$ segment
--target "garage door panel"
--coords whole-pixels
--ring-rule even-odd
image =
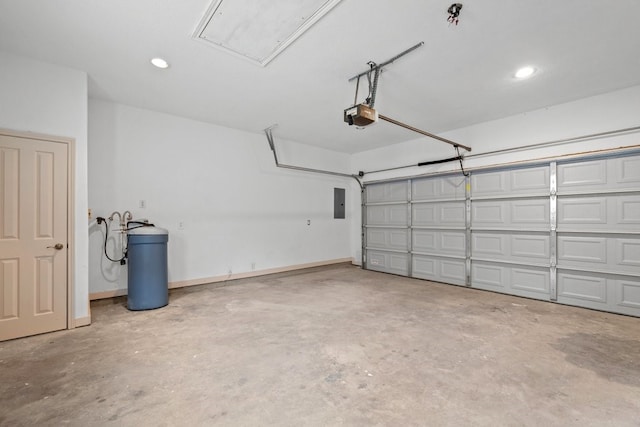
[[[582,198],[558,199],[558,225],[581,225],[594,224],[596,225],[607,224],[607,199],[604,197],[586,197]]]
[[[607,264],[607,239],[604,237],[590,237],[569,235],[567,236],[558,236],[558,262],[561,263],[564,261],[574,261],[588,263]]]
[[[465,181],[464,177],[456,176],[451,177],[421,179],[412,181],[412,200],[416,201],[437,200],[449,199],[454,200],[465,200]]]
[[[433,203],[427,204],[412,204],[412,220],[414,226],[430,226],[434,227],[437,226],[437,217],[436,213],[437,205]]]
[[[512,262],[526,264],[541,264],[549,265],[549,235],[529,233],[531,234],[508,232],[494,232],[474,231],[472,234],[472,245],[471,250],[473,258],[492,259],[500,261]]]
[[[438,238],[439,232],[434,230],[413,230],[412,242],[413,246],[412,250],[418,252],[435,253],[438,249]]]
[[[602,159],[589,161],[558,164],[558,194],[588,192],[598,192],[617,191],[621,189],[636,189],[640,187],[640,156],[636,155],[616,158]]]
[[[465,217],[466,207],[464,202],[457,202],[455,203],[444,203],[440,204],[439,209],[439,221],[441,226],[456,226],[465,227]]]
[[[620,185],[628,184],[636,187],[640,187],[640,156],[636,156],[632,157],[628,157],[616,159],[619,164],[617,166],[619,167],[613,168],[618,172],[616,183]]]
[[[507,235],[496,233],[474,233],[472,235],[472,252],[473,256],[485,258],[499,257],[506,258],[506,245]]]
[[[441,282],[458,285],[464,285],[466,281],[466,263],[464,259],[452,259],[440,257],[420,255],[413,255],[412,262],[412,277]]]
[[[489,172],[473,174],[471,178],[471,188],[473,197],[478,197],[505,194],[508,190],[506,181],[507,177],[505,171],[498,171],[494,172]]]
[[[595,188],[606,185],[607,181],[607,165],[606,160],[595,160],[585,162],[562,164],[557,165],[558,189],[560,191],[579,188],[583,189],[586,187]]]
[[[566,197],[558,199],[558,231],[610,232],[633,231],[640,231],[640,195],[621,195],[603,195],[583,197]]]
[[[440,248],[442,252],[461,256],[465,256],[466,248],[466,236],[464,232],[440,232]]]
[[[428,179],[416,180],[412,182],[412,200],[431,200],[440,198],[440,187],[438,178],[434,178],[432,179]]]
[[[412,220],[414,226],[433,227],[465,227],[465,217],[466,207],[465,202],[435,202],[431,203],[412,203]]]
[[[573,305],[635,316],[639,316],[640,304],[640,277],[627,277],[619,275],[566,271],[558,271],[558,302]]]
[[[573,304],[580,305],[580,301],[575,301],[578,300],[595,302],[607,304],[607,288],[606,279],[598,276],[582,275],[564,272],[558,273],[558,300],[573,300]]]
[[[492,290],[499,290],[500,292],[504,292],[506,283],[506,271],[507,267],[502,265],[498,265],[474,262],[472,262],[471,282],[473,287]]]
[[[511,288],[515,290],[538,293],[546,298],[549,296],[550,288],[550,279],[549,271],[541,269],[513,268],[511,271]]]
[[[501,201],[474,201],[472,204],[472,227],[485,226],[499,226],[504,224],[506,220],[505,203]]]
[[[385,183],[369,185],[366,188],[367,203],[379,203],[394,202],[407,201],[408,191],[408,184],[405,182],[393,182],[391,183]]]
[[[617,293],[618,297],[616,302],[621,306],[626,307],[633,309],[640,309],[640,278],[635,281],[628,279],[624,279],[615,281],[615,285],[618,291]]]
[[[407,211],[407,205],[383,205],[367,206],[367,225],[380,226],[405,226],[408,224]]]
[[[635,269],[635,271],[640,273],[640,236],[633,238],[619,238],[615,239],[616,252],[616,261],[619,266],[628,266]]]
[[[408,254],[404,254],[380,251],[376,250],[367,250],[367,259],[366,263],[368,269],[383,272],[401,275],[408,275]]]
[[[387,229],[369,228],[367,231],[367,247],[374,248],[383,249],[404,250],[408,250],[408,230],[404,229]]]
[[[472,194],[473,198],[479,198],[496,196],[501,197],[508,195],[520,197],[531,195],[549,194],[549,166],[540,166],[538,167],[524,168],[490,172],[483,172],[472,175],[471,182]]]
[[[511,236],[511,256],[515,259],[529,259],[533,258],[541,260],[548,261],[550,256],[549,249],[549,244],[550,240],[548,235],[522,235],[516,234]]]
[[[464,257],[466,253],[466,235],[464,231],[444,231],[432,230],[414,229],[412,235],[413,252],[436,254],[443,254]]]
[[[640,275],[640,236],[615,237],[617,235],[570,233],[572,234],[558,234],[558,266],[606,273],[626,273],[634,275]]]
[[[518,169],[509,171],[511,186],[510,190],[520,196],[532,193],[538,194],[542,192],[549,192],[549,166],[541,166],[541,167]]]
[[[545,230],[549,229],[550,215],[549,198],[533,198],[531,199],[497,200],[474,200],[471,205],[472,213],[472,227],[476,229],[489,229],[494,228],[498,229],[507,228],[512,228],[528,230]]]
[[[528,225],[543,228],[548,228],[550,211],[548,198],[544,199],[526,200],[509,202],[511,210],[511,225]]]
[[[624,197],[617,197],[617,208],[618,216],[617,220],[618,224],[627,224],[636,225],[640,224],[640,196],[628,196]]]
[[[465,260],[460,260],[446,259],[440,261],[440,273],[441,281],[448,283],[463,285],[466,281],[466,264]]]
[[[426,279],[429,280],[437,280],[438,275],[437,268],[437,260],[434,258],[430,258],[425,256],[417,255],[413,255],[412,263],[412,267],[413,277]]]
[[[472,266],[471,281],[472,287],[482,289],[495,291],[508,294],[544,300],[548,300],[550,296],[550,274],[548,268],[522,265],[516,265],[495,263],[486,261],[472,261]]]

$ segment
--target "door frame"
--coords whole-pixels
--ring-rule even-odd
[[[67,144],[67,276],[67,324],[66,329],[72,329],[80,325],[76,325],[74,305],[75,278],[74,274],[75,248],[75,217],[74,213],[75,203],[75,139],[32,132],[18,131],[0,128],[0,135],[18,138],[37,140],[45,142],[63,144]]]

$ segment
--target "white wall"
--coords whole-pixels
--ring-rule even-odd
[[[147,218],[158,226],[169,229],[169,282],[177,282],[291,266],[350,257],[350,210],[344,220],[333,219],[333,187],[347,188],[347,199],[360,197],[351,190],[351,179],[277,169],[265,136],[94,99],[89,101],[89,202],[95,216],[108,216],[113,211],[131,210],[136,218]],[[126,267],[106,261],[102,253],[103,229],[94,223],[90,228],[90,292],[95,293],[126,289]],[[348,172],[350,156],[277,139],[277,128],[274,133],[281,163]],[[145,200],[146,208],[139,208],[139,200]],[[180,221],[185,227],[178,230]],[[115,249],[109,242],[109,251]]]
[[[470,155],[465,164],[472,167],[530,159],[534,156],[541,157],[617,147],[623,145],[631,145],[640,144],[640,139],[637,134],[625,137],[605,138],[562,145],[554,149],[547,148],[503,155],[475,157],[482,153],[508,148],[519,147],[543,142],[632,127],[640,126],[640,85],[626,89],[554,106],[497,120],[482,123],[444,133],[441,136],[471,147],[471,153],[460,152]],[[352,168],[367,171],[412,164],[419,162],[455,156],[454,148],[447,144],[424,136],[408,142],[354,154],[352,158]],[[409,176],[437,171],[456,170],[459,166],[455,163],[446,163],[439,166],[408,169],[390,172],[366,175],[366,181],[402,176]]]
[[[562,144],[553,146],[500,154],[482,155],[491,151],[511,148],[640,126],[640,85],[626,89],[587,98],[493,121],[483,123],[440,134],[444,137],[472,148],[464,162],[465,168],[473,168],[595,151],[640,146],[640,132]],[[416,164],[420,162],[451,157],[456,154],[452,146],[426,137],[378,149],[352,155],[352,169],[367,171]],[[459,163],[453,162],[419,168],[415,167],[365,175],[365,182],[433,173],[459,170]],[[352,254],[357,257],[360,252],[360,222],[354,217],[352,223]],[[356,209],[356,203],[350,208]]]
[[[262,270],[320,261],[360,256],[360,194],[354,180],[276,169],[264,136],[97,100],[89,102],[89,173],[87,169],[87,77],[85,73],[0,52],[0,127],[75,138],[76,144],[75,179],[76,224],[74,316],[79,319],[88,316],[87,293],[126,288],[126,269],[106,262],[101,254],[102,232],[93,223],[87,236],[86,209],[92,207],[95,215],[106,216],[114,210],[133,210],[135,217],[146,217],[170,231],[170,281],[180,281]],[[473,147],[473,155],[494,150],[640,125],[640,86],[447,132],[443,136]],[[346,172],[399,166],[453,155],[453,148],[421,137],[409,142],[349,156],[285,141],[278,141],[281,162]],[[640,144],[640,133],[585,141],[549,148],[497,155],[470,157],[464,163],[470,168],[536,158]],[[406,169],[394,172],[367,175],[367,181],[456,169],[455,163],[435,167]],[[332,215],[333,187],[347,188],[347,220],[333,220]],[[140,199],[146,200],[146,209],[137,208]],[[178,222],[184,222],[184,230],[177,230]],[[87,200],[87,176],[89,180],[89,204]]]
[[[79,320],[88,317],[88,235],[86,227],[87,203],[87,75],[83,72],[36,61],[4,52],[0,52],[0,127],[11,130],[32,132],[72,138],[75,140],[76,157],[75,162],[75,250],[73,254],[74,260],[74,317]]]

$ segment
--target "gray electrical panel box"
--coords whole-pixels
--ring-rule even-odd
[[[334,188],[334,219],[345,219],[345,188]]]

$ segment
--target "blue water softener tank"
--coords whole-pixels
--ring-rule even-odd
[[[143,226],[128,230],[128,293],[127,306],[129,310],[146,310],[159,308],[168,305],[168,284],[167,253],[168,231],[162,228],[151,226]]]

